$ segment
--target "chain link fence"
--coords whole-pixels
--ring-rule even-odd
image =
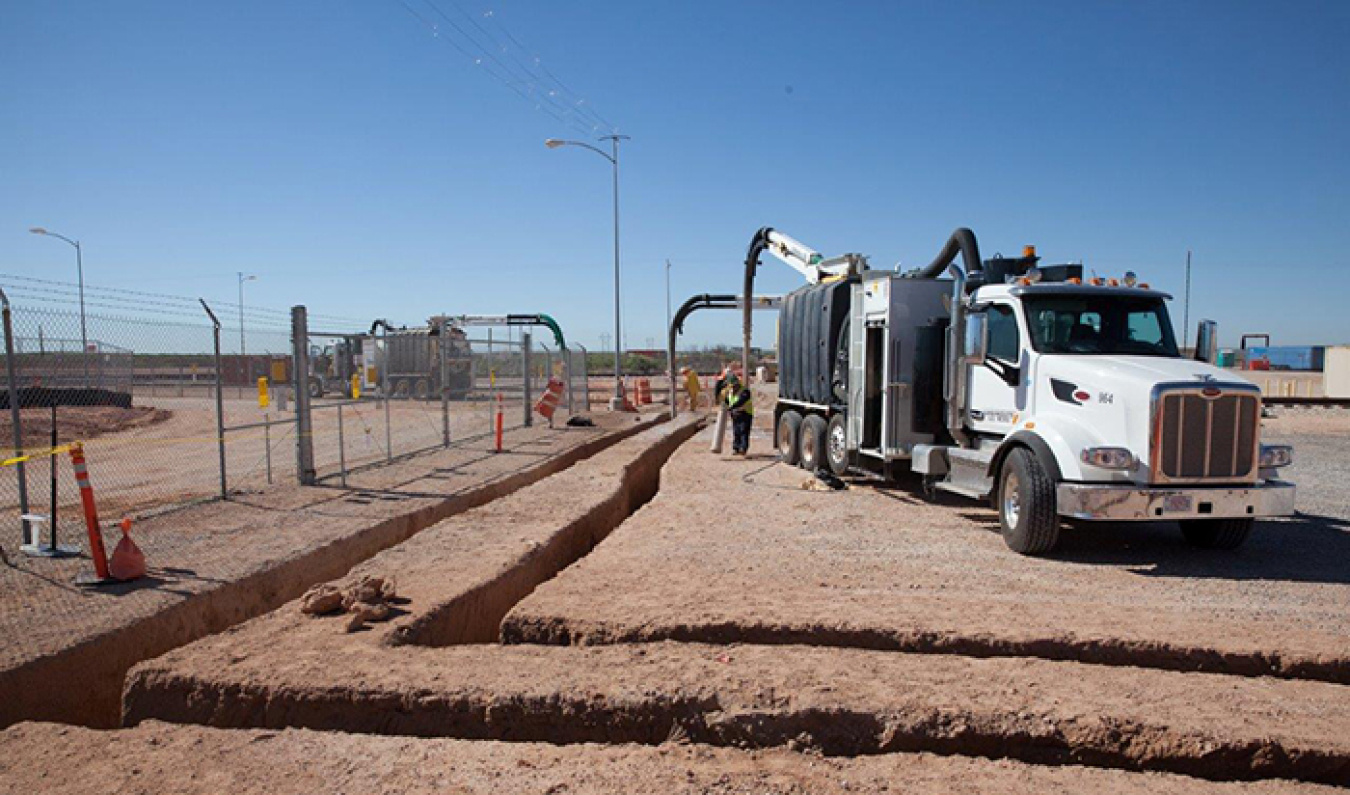
[[[0,389],[0,515],[12,517],[25,532],[0,534],[0,551],[21,544],[49,545],[56,526],[58,544],[78,544],[84,534],[81,496],[68,455],[71,444],[82,445],[101,516],[138,518],[187,505],[295,482],[345,485],[351,473],[459,443],[493,438],[500,418],[503,432],[543,420],[532,409],[552,378],[557,378],[560,409],[586,412],[585,354],[537,343],[523,329],[473,329],[474,337],[438,317],[423,328],[312,329],[302,307],[295,310],[290,328],[258,323],[244,332],[224,324],[203,301],[199,319],[185,312],[160,321],[82,313],[64,308],[13,306],[5,299],[4,387]]]

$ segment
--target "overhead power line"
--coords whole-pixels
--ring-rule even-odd
[[[151,310],[155,314],[171,313],[189,317],[202,317],[199,298],[119,288],[105,287],[85,284],[86,304],[124,310],[131,309]],[[78,284],[13,274],[0,274],[0,279],[16,296],[52,303],[78,303]],[[246,305],[244,311],[245,321],[288,327],[291,312],[262,306]],[[336,323],[363,326],[371,321],[351,317],[310,312],[309,317]],[[227,301],[210,300],[211,308],[228,313],[223,320],[238,319],[239,304]]]
[[[421,0],[430,14],[418,10],[407,0],[396,0],[411,16],[429,30],[435,39],[449,45],[494,80],[561,124],[583,135],[592,136],[601,130],[613,132],[615,128],[594,111],[589,102],[558,80],[537,55],[530,53],[490,11],[483,14],[515,47],[495,35],[454,0],[446,0],[463,20],[458,20],[446,12],[436,0]]]

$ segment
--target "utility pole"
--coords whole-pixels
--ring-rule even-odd
[[[671,263],[669,259],[666,259],[665,264],[666,288],[666,320],[665,333],[669,334],[672,320],[671,299]],[[672,403],[674,392],[674,380],[673,359],[671,354],[668,350],[667,374],[671,381],[671,385]]]
[[[1188,248],[1186,258],[1186,263],[1183,310],[1183,320],[1182,337],[1184,341],[1189,335],[1189,309],[1191,286],[1191,252]]]
[[[238,303],[241,347],[240,354],[242,360],[246,355],[245,332],[244,309],[244,283],[247,281],[253,281],[257,279],[256,275],[246,275],[242,272],[238,272]]]
[[[614,305],[615,349],[614,372],[615,378],[614,395],[610,402],[610,410],[620,410],[623,406],[622,366],[619,351],[622,346],[622,336],[620,310],[621,298],[620,275],[619,157],[619,141],[630,140],[630,136],[615,134],[600,136],[599,140],[611,142],[611,153],[606,153],[593,145],[583,142],[549,138],[545,141],[545,145],[552,150],[565,146],[575,146],[591,150],[610,162],[612,166],[613,198],[614,293]]]
[[[76,250],[81,340],[81,358],[84,374],[84,386],[89,387],[89,366],[88,357],[89,349],[85,308],[83,271],[82,264],[82,247],[80,242],[41,227],[32,227],[29,231],[34,234],[51,237],[61,240],[72,246]]]

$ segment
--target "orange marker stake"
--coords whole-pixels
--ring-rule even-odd
[[[497,410],[495,420],[495,451],[499,453],[502,451],[504,417],[502,396],[499,394],[497,398]]]
[[[89,542],[90,553],[94,563],[96,573],[99,579],[109,579],[110,575],[92,488],[88,477],[87,468],[82,446],[77,443],[70,446],[70,454],[76,478],[80,491],[83,510],[85,516]]]

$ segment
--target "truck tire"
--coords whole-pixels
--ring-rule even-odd
[[[426,400],[430,394],[430,385],[427,379],[418,379],[415,383],[413,389],[414,396],[419,400]]]
[[[1183,535],[1187,542],[1194,546],[1207,549],[1230,550],[1240,547],[1246,541],[1255,521],[1249,518],[1226,518],[1183,521],[1179,523]]]
[[[1055,504],[1055,485],[1031,450],[1019,447],[1009,453],[1000,471],[996,505],[998,510],[1002,535],[1008,547],[1019,554],[1036,555],[1051,551],[1059,543],[1060,523]]]
[[[409,394],[409,383],[404,379],[401,378],[392,380],[391,387],[392,397],[396,399],[407,399]]]
[[[799,466],[810,472],[814,472],[826,465],[825,460],[825,445],[826,423],[824,419],[818,415],[812,414],[805,417],[802,421],[799,434]]]
[[[847,438],[846,415],[842,413],[836,413],[830,419],[827,426],[825,441],[826,459],[830,469],[836,476],[842,476],[848,473],[850,462],[847,446]]]
[[[781,461],[789,465],[796,465],[799,460],[799,433],[802,420],[801,414],[794,410],[787,410],[780,414],[775,434],[778,453]]]
[[[319,398],[323,396],[324,392],[322,381],[316,378],[310,378],[308,381],[308,391],[311,398]]]

